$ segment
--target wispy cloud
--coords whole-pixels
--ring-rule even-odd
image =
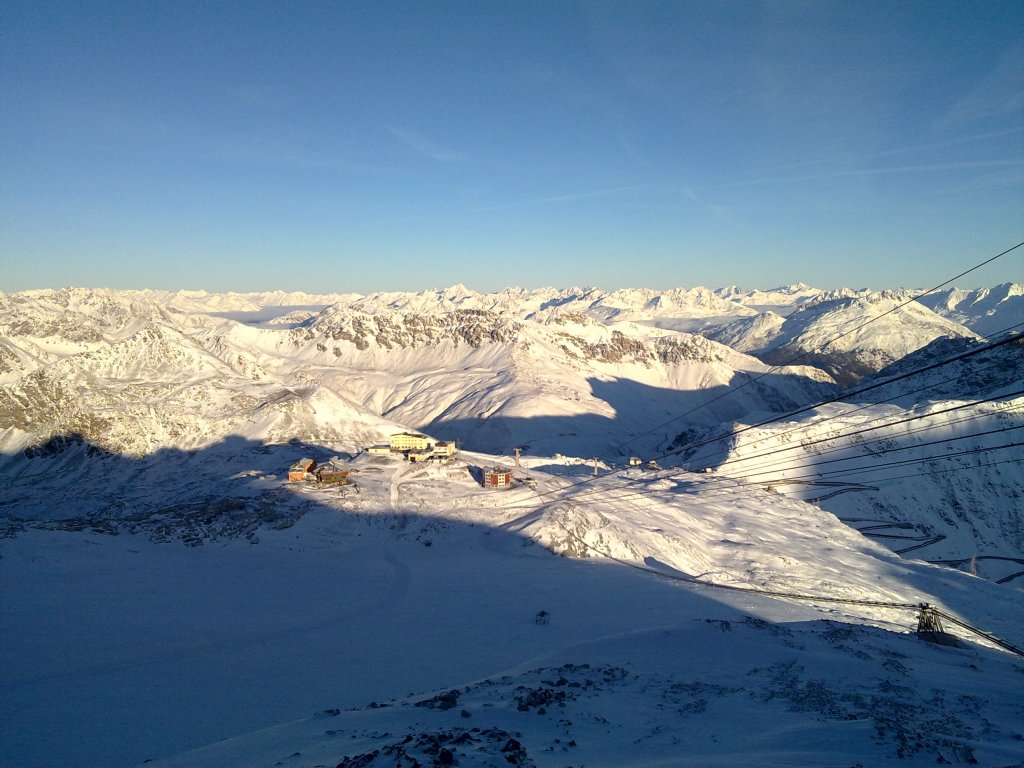
[[[921,173],[932,173],[953,171],[1020,167],[1020,162],[1012,160],[994,160],[990,161],[968,161],[962,162],[888,166],[830,171],[786,177],[754,178],[711,185],[718,187],[734,187],[779,184],[850,177]]]
[[[1015,168],[1003,168],[980,174],[976,176],[962,181],[958,187],[954,187],[953,192],[959,192],[965,196],[971,196],[980,193],[1003,189],[1012,190],[1020,190],[1024,184],[1024,167],[1019,166]]]
[[[901,154],[962,146],[994,139],[1003,138],[1024,132],[1024,127],[1019,127],[1003,130],[991,131],[955,137],[946,140],[923,144],[892,148],[874,153],[873,157],[881,157],[894,154]]]
[[[710,185],[720,187],[753,186],[757,185],[861,175],[881,175],[887,173],[959,170],[973,168],[1012,166],[1020,164],[1011,160],[969,161],[954,163],[923,163],[888,166],[883,165],[890,157],[902,155],[924,155],[935,151],[960,147],[1003,139],[1024,133],[1024,127],[961,135],[929,142],[892,147],[865,153],[832,154],[828,156],[810,157],[801,161],[764,167],[751,171],[747,178]],[[1000,152],[998,145],[993,145],[994,152]],[[857,164],[868,167],[856,168]],[[800,170],[805,173],[797,175]]]
[[[415,131],[403,128],[390,127],[386,129],[398,140],[419,153],[433,160],[444,162],[462,162],[468,159],[467,155],[463,152],[443,146]]]
[[[946,128],[984,123],[998,117],[1019,116],[1024,107],[1024,80],[1020,77],[1024,67],[1024,43],[1017,43],[1004,51],[992,69],[975,84],[973,88],[960,98],[939,121],[939,127]]]
[[[475,208],[472,212],[482,212],[506,209],[572,201],[614,195],[637,190],[642,187],[634,185],[579,193],[573,193],[562,195],[529,199]]]

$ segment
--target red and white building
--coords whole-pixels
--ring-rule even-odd
[[[484,487],[493,488],[510,488],[512,484],[512,470],[498,467],[490,467],[483,470],[483,483]]]

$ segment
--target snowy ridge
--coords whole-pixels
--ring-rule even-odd
[[[139,292],[70,290],[5,297],[0,317],[6,331],[1,360],[7,363],[0,394],[2,424],[19,432],[8,436],[4,449],[14,451],[57,435],[75,434],[106,450],[140,454],[162,447],[196,448],[233,435],[272,441],[299,437],[353,452],[391,432],[410,427],[458,439],[471,448],[502,453],[517,444],[533,444],[536,451],[617,454],[624,430],[641,432],[767,370],[763,363],[701,337],[620,321],[610,328],[588,314],[560,311],[531,320],[489,310],[468,308],[432,313],[382,308],[374,315],[335,303],[295,328],[250,325],[210,314],[171,312]],[[784,369],[732,398],[695,411],[692,423],[707,426],[752,410],[780,411],[828,392],[830,379],[813,368]],[[218,308],[240,305],[232,295],[219,302],[202,295]],[[650,435],[648,444],[670,439],[673,433]],[[474,299],[463,290],[446,295]]]
[[[95,331],[95,341],[79,352],[64,344],[61,356],[49,353],[50,365],[40,365],[0,389],[0,416],[7,435],[1,445],[5,452],[21,450],[26,442],[44,442],[54,435],[75,434],[107,450],[141,454],[167,445],[195,449],[233,433],[266,440],[289,439],[297,435],[331,444],[343,441],[352,451],[368,436],[378,439],[395,427],[309,380],[262,380],[258,370],[240,358],[231,366],[209,352],[192,335],[163,321],[134,322],[110,339]],[[18,343],[37,350],[34,337],[27,343],[19,337]]]
[[[895,292],[883,292],[860,297],[818,301],[789,315],[780,323],[775,315],[763,316],[758,322],[738,321],[744,325],[730,325],[708,332],[710,338],[728,341],[770,363],[783,363],[803,354],[802,361],[826,370],[841,383],[847,384],[881,369],[939,337],[977,338],[973,332],[955,322],[945,319],[915,302],[906,303],[907,297]]]
[[[768,370],[761,362],[698,336],[618,324],[612,329],[583,314],[561,313],[536,322],[483,310],[460,309],[440,315],[390,310],[373,315],[332,306],[303,327],[286,332],[249,328],[234,324],[212,330],[202,337],[206,348],[247,376],[284,375],[316,381],[388,419],[436,434],[447,434],[473,449],[502,452],[517,444],[532,444],[535,450],[616,453],[623,429],[649,428],[670,413],[673,402],[709,400],[714,392]],[[796,367],[781,370],[760,386],[739,391],[735,399],[694,414],[695,424],[717,423],[748,410],[780,410],[827,392],[830,379],[814,369]]]
[[[144,324],[162,317],[159,306],[116,292],[79,289],[64,289],[60,291],[34,292],[0,296],[0,382],[13,381],[43,365],[71,356],[95,350],[132,334]]]
[[[870,295],[871,291],[866,289],[854,290],[849,289],[823,290],[814,288],[802,283],[766,290],[746,290],[733,286],[716,290],[715,294],[721,298],[741,305],[761,313],[770,312],[786,315],[804,306],[819,302]]]
[[[768,348],[782,336],[785,317],[769,310],[754,317],[737,320],[708,332],[704,335],[739,351],[749,353]]]
[[[317,305],[328,305],[356,300],[360,294],[346,293],[312,294],[301,292],[289,292],[277,291],[254,293],[208,293],[204,291],[180,291],[176,292],[140,291],[141,297],[149,301],[168,306],[176,310],[186,312],[213,313],[257,311],[267,307]]]
[[[982,336],[987,336],[1020,323],[1024,323],[1024,284],[1016,284],[1006,283],[993,288],[968,291],[952,288],[922,298],[918,301],[941,315],[964,325]]]

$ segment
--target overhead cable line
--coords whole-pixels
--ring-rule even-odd
[[[785,447],[728,460],[717,465],[715,471],[719,473],[723,467],[750,460],[768,458],[773,460],[740,471],[751,472],[764,469],[770,471],[787,467],[794,461],[803,461],[796,456],[791,459],[781,458],[776,461],[775,457],[788,451],[807,448],[814,445],[839,441],[873,431],[935,416],[983,404],[1000,398],[989,398],[984,400],[974,401],[942,410],[925,413],[875,426],[844,433],[839,433],[810,442],[801,442]],[[979,419],[996,417],[1003,414],[1020,412],[1021,408],[1017,406],[990,410],[956,419],[947,420],[939,423],[869,440],[854,446],[846,445],[839,445],[814,453],[815,458],[854,448],[861,449],[872,444],[943,428]],[[872,451],[867,451],[848,458],[876,455]],[[1003,397],[1020,394],[1024,394],[1024,389],[1020,391],[999,396]],[[864,422],[869,424],[880,419]],[[917,443],[915,448],[926,444]],[[886,449],[890,452],[897,449]]]
[[[754,424],[735,429],[726,434],[694,444],[688,445],[659,457],[660,458],[676,455],[686,449],[699,447],[747,432],[813,410],[822,406],[860,395],[908,378],[936,369],[1015,342],[1022,338],[1024,334],[1016,334],[968,351],[947,359],[901,374],[891,377],[879,382],[841,393],[837,396],[770,418]],[[1024,326],[1024,323],[1019,323],[1005,330],[1011,330]]]
[[[971,273],[1024,246],[1023,241],[983,261],[929,289],[912,297],[881,314],[871,318],[860,324],[831,338],[819,346],[805,351],[782,363],[774,365],[767,370],[740,385],[721,394],[645,432],[635,436],[619,445],[620,449],[632,442],[662,429],[709,405],[738,391],[762,379],[783,367],[791,365],[812,354],[823,351],[833,343],[885,317]]]
[[[1004,449],[1008,446],[995,446],[969,450],[952,454],[937,455],[896,462],[884,462],[848,470],[831,471],[822,475],[802,475],[790,477],[780,473],[806,467],[792,467],[766,479],[751,479],[767,472],[750,475],[721,475],[717,479],[735,481],[738,485],[725,488],[718,487],[699,491],[700,501],[749,494],[755,486],[761,488],[800,484],[815,485],[815,481],[824,476],[858,474],[881,470],[894,466],[904,466],[915,463],[925,463],[977,453]],[[616,488],[593,488],[576,495],[564,497],[566,501],[577,502],[581,497],[592,496],[595,503],[616,503],[639,497],[652,497],[654,493],[650,488],[631,489],[620,486]],[[1012,459],[1005,461],[946,469],[935,472],[918,472],[912,475],[901,475],[893,477],[870,478],[867,482],[883,482],[911,477],[979,469],[1000,464],[1020,462],[1024,459]],[[658,479],[669,479],[681,477],[680,473],[674,471]],[[861,454],[853,458],[865,458],[871,454]],[[863,480],[848,485],[863,485]],[[684,491],[678,495],[690,496],[689,492]],[[699,474],[693,477],[703,479]]]
[[[728,488],[714,489],[700,494],[700,500],[720,498],[748,494],[755,488],[768,488],[789,485],[805,485],[813,487],[818,485],[815,480],[804,477],[790,478],[783,476],[777,476],[766,480],[752,481],[748,485],[743,478],[728,477],[744,484]],[[838,485],[857,487],[868,483],[882,483],[904,479],[936,475],[944,475],[956,472],[971,471],[1007,464],[1024,463],[1024,458],[1015,458],[994,462],[930,471],[917,471],[913,473],[893,476],[872,477],[849,484],[839,482]],[[957,454],[957,456],[934,456],[921,460],[921,463],[939,461],[946,458],[955,458],[964,454]],[[857,470],[864,472],[882,470],[891,465],[887,463]],[[623,500],[629,496],[645,495],[638,492],[633,492],[615,497],[616,501]],[[829,482],[827,487],[834,487],[835,482]],[[1006,446],[1000,446],[989,450],[999,450]],[[905,461],[898,464],[905,465]]]
[[[815,445],[840,441],[875,431],[941,415],[991,402],[1002,398],[1024,394],[1024,389],[1000,397],[970,402],[948,408],[925,413],[847,432],[838,433],[809,441],[801,441],[788,446],[728,459],[716,465],[716,471],[747,461],[768,458],[773,460],[761,466],[777,466],[786,463],[787,459],[783,458],[775,461],[779,454],[801,449],[806,450]],[[1015,406],[984,411],[961,418],[948,420],[891,435],[887,435],[864,442],[860,446],[895,438],[901,438],[982,418],[994,417],[1001,414],[1018,412],[1021,408]],[[836,451],[848,449],[843,444],[817,452],[816,456],[827,455]]]
[[[809,421],[782,431],[774,431],[770,434],[755,439],[746,445],[749,448],[771,439],[776,439],[797,432],[810,430],[831,420],[843,419],[864,410],[927,391],[958,380],[964,377],[964,372],[955,375],[937,382],[931,382],[915,389],[905,390],[886,398],[865,403],[854,408],[826,415],[815,421]],[[970,374],[975,375],[1000,366],[1000,361],[995,361],[986,365],[971,369]],[[1000,334],[993,334],[989,337],[989,341]],[[689,461],[695,461],[696,457],[691,456]]]
[[[950,622],[1018,656],[1024,657],[1024,650],[1008,643],[1000,639],[991,633],[973,626],[950,614],[939,609],[933,609],[935,613]]]
[[[1020,463],[1024,463],[1024,458],[1014,458],[988,463],[923,472],[917,472],[909,474],[877,478],[873,478],[871,482],[888,482],[894,480],[913,478],[925,476],[939,475],[943,475],[955,472],[970,471],[1007,464]],[[785,485],[786,481],[783,477],[778,480],[771,483],[777,486]]]
[[[1024,423],[1015,426],[975,433],[937,440],[890,448],[878,451],[882,455],[923,448],[933,445],[957,441],[1024,428]],[[817,456],[806,457],[812,463],[808,465],[797,464],[794,468],[798,469],[804,466],[817,466],[858,459],[879,454],[868,451],[818,462]],[[745,473],[743,477],[752,477],[770,472],[785,462],[766,465],[765,469],[754,467],[740,471]],[[848,449],[848,446],[839,446],[828,452],[831,453]],[[872,441],[867,441],[866,445],[890,438],[880,438]],[[927,429],[946,426],[942,424]],[[860,433],[852,433],[852,436]],[[877,429],[882,427],[873,427]],[[862,430],[866,432],[871,430]]]
[[[1014,458],[992,462],[928,471],[916,471],[909,474],[877,477],[871,476],[857,484],[849,483],[840,485],[856,487],[866,482],[881,484],[899,480],[939,475],[944,476],[957,472],[974,471],[1009,464],[1017,464],[1024,463],[1024,458]],[[766,488],[800,484],[812,487],[819,486],[813,481],[795,479],[791,480],[783,477],[779,477],[765,481],[761,481],[753,485],[743,485],[702,494],[701,500],[713,499],[748,494],[756,487]]]
[[[943,413],[1015,396],[1021,392],[1001,393],[993,397],[962,404],[948,409],[920,414],[902,420],[890,421],[877,427],[859,430],[851,433],[841,433],[810,443],[802,443],[784,448],[771,450],[770,454],[761,453],[729,460],[717,466],[721,468],[725,464],[771,455],[822,442],[829,442],[887,426],[935,416]],[[812,428],[818,428],[830,421],[846,417],[851,414],[910,394],[914,394],[959,378],[960,375],[907,392],[902,392],[885,400],[869,403],[847,411],[843,411],[804,425],[797,426],[779,433],[773,433],[754,440],[748,445],[753,445],[794,432]],[[898,436],[901,437],[962,422],[1016,411],[1016,407],[992,411],[916,430],[910,430]],[[972,371],[976,373],[990,369],[999,365],[995,362]],[[869,424],[889,418],[888,416],[880,416],[862,423]],[[588,478],[570,487],[592,483],[594,478]],[[619,469],[604,475],[605,478],[627,470]],[[824,455],[843,448],[838,447],[817,454]],[[608,488],[601,488],[601,492],[607,492]],[[996,336],[1000,335],[1006,331],[1000,331]]]
[[[949,453],[894,461],[878,462],[868,466],[853,467],[844,469],[836,469],[800,475],[790,476],[779,473],[767,480],[752,479],[770,473],[762,472],[746,475],[734,475],[724,476],[731,480],[758,486],[777,486],[802,482],[812,483],[817,480],[838,475],[843,476],[857,475],[873,472],[890,467],[907,466],[947,460],[972,455],[1020,447],[1024,442],[1015,442],[1002,445],[977,447]],[[814,463],[782,470],[787,472],[815,467]],[[702,495],[702,499],[719,495],[713,491]],[[1004,432],[1024,428],[1024,425],[997,431]],[[862,454],[849,459],[865,459],[867,455]],[[952,438],[943,442],[952,442],[960,438]],[[738,486],[735,490],[739,491],[743,488]],[[964,469],[973,469],[978,467],[967,467]],[[721,495],[726,495],[724,488]],[[971,435],[964,437],[975,437]]]
[[[771,473],[766,471],[745,475],[716,475],[713,481],[707,476],[676,469],[661,473],[653,482],[682,478],[684,474],[689,475],[688,481],[699,486],[711,484],[718,486],[724,481],[731,481],[737,484],[730,487],[717,487],[693,491],[702,501],[732,496],[747,495],[756,487],[762,488],[801,484],[814,485],[823,476],[858,474],[883,470],[889,467],[925,463],[1018,446],[1014,444],[1008,446],[990,446],[949,454],[934,455],[895,462],[877,462],[869,466],[827,472],[822,475],[801,475],[790,477],[780,473],[809,468],[817,465],[799,465],[780,468],[774,477],[756,480],[752,478]],[[594,503],[616,503],[642,497],[652,498],[660,489],[650,489],[647,479],[637,478],[626,481],[635,489],[622,483],[612,486],[596,486],[572,495],[563,495],[541,505],[545,506],[562,502],[576,502],[585,497],[593,497]],[[884,482],[915,477],[973,470],[1010,463],[1020,463],[1023,459],[1011,459],[991,463],[945,469],[933,472],[926,472],[877,478],[869,478],[868,482]],[[937,444],[975,437],[984,432],[946,439],[930,443]],[[538,505],[519,505],[503,508],[507,510],[536,510]],[[851,460],[870,458],[879,456],[869,452],[846,457]],[[682,491],[675,495],[679,501],[691,496],[691,491]],[[846,484],[840,481],[839,485],[862,486],[864,481]],[[551,495],[555,492],[535,492],[540,496]],[[1013,427],[996,432],[1021,428]],[[834,485],[836,481],[829,481],[828,485]],[[890,453],[898,449],[892,449],[884,453]],[[571,491],[572,487],[562,491]]]
[[[964,456],[1024,446],[1024,442],[1015,442],[1004,445],[980,447],[946,454],[909,459],[891,462],[883,462],[867,467],[858,467],[846,469],[836,469],[784,479],[796,480],[803,479],[814,479],[838,475],[848,476],[875,471],[881,468],[891,466],[905,466],[943,460],[947,460]],[[734,476],[733,479],[758,483],[748,479],[765,473],[758,473],[750,476]],[[1024,428],[1021,426],[996,431],[1003,432]],[[812,464],[794,469],[806,468]],[[961,438],[951,438],[949,442]]]
[[[684,446],[679,449],[654,457],[654,461],[677,455],[684,450],[700,447],[718,442],[818,408],[846,398],[859,395],[936,369],[1018,341],[1024,337],[1024,333],[1012,335],[943,360],[886,379],[792,411],[749,425],[738,427],[726,433]],[[593,483],[597,477],[588,477],[571,484],[566,490]],[[623,467],[605,473],[604,478],[628,471],[630,467]],[[1023,326],[1023,322],[998,332],[999,335]],[[815,423],[819,425],[831,420],[827,418]]]
[[[767,474],[797,470],[822,464],[874,457],[895,452],[962,440],[1021,428],[1022,425],[952,437],[906,446],[885,449],[879,452],[872,451],[866,447],[876,443],[942,428],[983,418],[990,418],[1009,413],[1019,413],[1020,407],[1014,407],[988,411],[892,435],[887,435],[853,446],[841,445],[822,451],[811,457],[795,457],[767,463],[744,470],[739,474],[721,474],[720,477],[745,480]],[[836,441],[878,429],[927,418],[989,402],[995,398],[988,398],[937,411],[927,413],[848,433],[842,433],[807,444],[800,444],[781,449],[775,453],[819,443]],[[601,485],[572,495],[573,499],[596,494],[608,495],[616,489],[603,482]],[[848,450],[853,448],[860,449],[858,453],[837,459],[822,462],[817,460],[821,456]],[[592,484],[596,478],[588,478],[560,490],[565,495],[584,484]],[[676,469],[661,477],[668,478],[679,477],[684,473],[698,477],[704,474]],[[606,479],[625,470],[616,470],[601,477]],[[771,454],[759,454],[748,458],[762,458]],[[1001,396],[1024,394],[1023,390]],[[764,485],[767,481],[749,480]],[[810,460],[810,464],[794,463]]]
[[[568,535],[587,550],[631,568],[663,578],[696,586],[730,591],[755,595],[763,597],[778,598],[816,603],[825,603],[887,609],[903,611],[929,608],[963,629],[1015,655],[1024,657],[1024,650],[945,612],[934,608],[923,602],[912,603],[819,595],[811,595],[790,591],[760,589],[741,585],[723,584],[681,574],[662,571],[634,561],[623,560],[593,545],[567,527],[554,516],[553,521]]]
[[[1024,339],[1024,333],[1018,333],[919,368],[861,387],[843,392],[835,396],[764,420],[753,424],[735,428],[729,432],[682,446],[678,449],[653,457],[655,461],[677,455],[683,451],[702,447],[802,414],[823,406],[866,393],[912,377],[917,376],[953,363],[961,361]],[[593,483],[598,478],[588,477],[571,484],[569,488],[576,487]],[[996,337],[1024,326],[1024,323],[1019,323],[997,332]],[[622,467],[605,473],[604,478],[627,471],[630,467]],[[816,423],[821,424],[831,419],[827,418]]]

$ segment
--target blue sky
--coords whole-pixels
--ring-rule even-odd
[[[1024,4],[1017,2],[593,2],[68,3],[8,0],[0,8],[0,291],[70,285],[165,289],[355,291],[424,289],[462,283],[481,291],[520,286],[767,287],[801,281],[820,287],[927,287],[1024,240]],[[964,287],[1024,281],[1024,248],[959,282]]]

